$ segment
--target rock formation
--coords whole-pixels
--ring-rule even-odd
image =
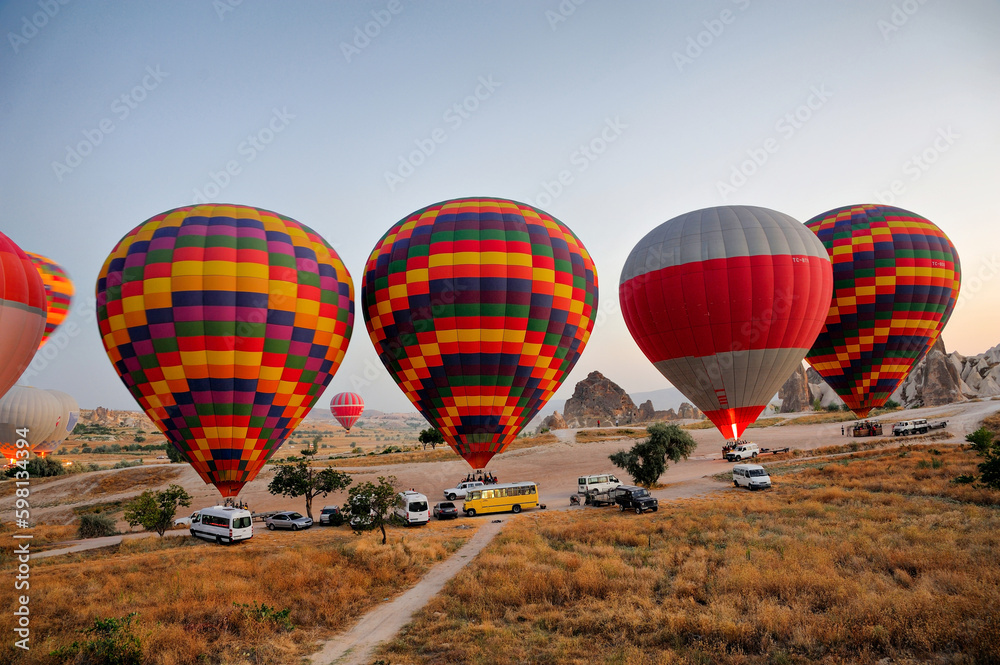
[[[640,422],[648,422],[654,420],[655,416],[655,410],[650,399],[639,405],[637,420]]]
[[[567,429],[567,424],[562,415],[558,411],[554,411],[552,415],[542,420],[537,429],[536,433],[539,433],[543,430],[548,430]]]
[[[798,368],[786,381],[778,391],[778,396],[781,401],[780,413],[800,412],[810,408],[812,399],[810,389],[809,382],[805,368],[800,364]]]
[[[143,413],[132,411],[116,411],[100,406],[92,410],[81,410],[79,422],[92,425],[101,425],[107,427],[123,427],[143,429],[148,432],[156,433],[158,430],[149,418]]]
[[[682,419],[703,419],[705,416],[701,411],[689,403],[683,402],[679,407],[677,413],[677,418]]]
[[[967,357],[957,352],[947,353],[940,337],[929,352],[913,369],[892,398],[905,407],[934,406],[976,398],[987,399],[1000,395],[1000,345],[995,346],[984,353]]]
[[[634,422],[638,417],[638,410],[631,398],[622,388],[602,375],[600,372],[594,371],[576,385],[573,396],[567,400],[564,409],[565,422],[571,427],[596,427],[599,422],[604,425],[624,424]]]

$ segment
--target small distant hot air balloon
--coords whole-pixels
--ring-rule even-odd
[[[935,224],[917,214],[891,206],[864,204],[833,209],[805,222],[828,250],[833,266],[834,292],[825,325],[805,358],[858,416],[864,419],[872,408],[883,406],[911,369],[935,343],[955,307],[960,290],[961,268],[957,251],[947,236]]]
[[[14,384],[0,400],[0,453],[9,462],[27,459],[28,453],[35,447],[51,436],[53,432],[65,426],[61,420],[61,407],[59,401],[45,390]],[[25,441],[20,447],[18,441]]]
[[[364,401],[362,397],[356,393],[350,392],[342,392],[334,396],[331,401],[330,406],[331,412],[337,421],[349,432],[352,426],[357,422],[364,410]]]
[[[663,223],[640,240],[627,259],[620,279],[620,302],[627,327],[641,350],[663,375],[709,417],[726,438],[737,438],[753,422],[804,357],[822,327],[832,287],[830,261],[823,247],[806,227],[786,214],[753,206],[725,206],[692,211]]]
[[[39,456],[43,457],[56,451],[61,443],[71,434],[79,419],[79,406],[76,400],[70,395],[64,392],[52,389],[44,391],[51,395],[58,401],[60,408],[60,425],[53,430],[46,439],[32,448],[32,452]]]
[[[377,244],[367,262],[362,290],[363,312],[370,336],[381,360],[408,398],[454,449],[475,469],[482,469],[494,455],[503,451],[557,390],[582,353],[592,332],[598,304],[597,274],[589,253],[569,228],[545,212],[525,204],[497,198],[466,198],[440,202],[417,211],[393,225]]]
[[[27,367],[39,345],[45,328],[46,313],[45,290],[39,274],[32,264],[30,259],[13,241],[0,232],[0,397],[5,394]]]
[[[47,305],[47,314],[44,332],[38,348],[43,347],[53,332],[63,321],[67,316],[75,289],[73,283],[61,266],[50,259],[36,253],[26,252],[40,275],[44,286]]]
[[[206,481],[214,484],[224,496],[234,496],[252,479],[308,413],[342,362],[353,327],[353,282],[336,252],[319,234],[292,219],[266,210],[236,205],[207,204],[175,209],[151,218],[128,233],[112,251],[100,272],[96,290],[98,323],[106,351],[125,385],[157,426]]]

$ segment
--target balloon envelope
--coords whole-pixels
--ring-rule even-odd
[[[330,406],[331,412],[337,421],[349,432],[352,426],[357,422],[364,410],[364,401],[362,397],[356,393],[350,392],[342,392],[334,396],[331,401]]]
[[[31,451],[42,458],[56,451],[61,443],[71,434],[79,419],[79,406],[76,400],[70,395],[64,392],[50,389],[45,391],[56,399],[60,407],[60,425],[54,429],[45,440],[34,446]]]
[[[373,250],[366,265],[362,293],[363,311],[370,337],[384,365],[413,404],[473,468],[483,468],[495,454],[502,452],[553,394],[576,363],[589,338],[598,306],[597,276],[591,257],[577,237],[564,224],[537,208],[505,199],[472,198],[444,201],[419,210],[393,225]]]
[[[175,209],[156,216],[137,226],[118,243],[104,264],[97,283],[97,317],[105,349],[125,385],[153,421],[207,482],[213,483],[224,496],[234,496],[251,480],[308,413],[338,368],[346,351],[353,325],[353,283],[338,255],[323,238],[299,222],[275,213],[246,206],[209,204]]]
[[[859,417],[866,417],[872,408],[883,406],[912,368],[936,342],[958,299],[961,279],[960,261],[954,245],[935,224],[915,213],[889,206],[864,204],[837,208],[817,216],[806,223],[827,249],[833,263],[834,291],[825,325],[805,358]]]
[[[823,324],[832,287],[830,263],[823,246],[805,226],[783,213],[753,206],[725,206],[694,211],[669,220],[646,235],[630,253],[621,275],[619,293],[624,319],[638,346],[659,371],[713,421],[724,437],[737,438],[755,420],[790,374],[797,368]]]
[[[43,336],[38,348],[44,345],[54,331],[63,321],[68,313],[72,297],[75,291],[73,283],[60,265],[41,255],[30,252],[26,252],[37,270],[44,286],[47,308],[46,322]]]
[[[46,313],[45,290],[39,274],[26,254],[4,234],[0,232],[0,396],[5,394],[27,367],[39,345],[45,327]]]
[[[29,451],[51,436],[53,432],[65,426],[60,416],[62,410],[58,400],[46,391],[27,386],[15,385],[0,400],[0,454],[10,462],[14,462],[20,449],[24,451],[20,459],[26,459]],[[18,447],[17,442],[24,439],[25,445]]]

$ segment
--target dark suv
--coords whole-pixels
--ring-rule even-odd
[[[647,510],[655,512],[658,510],[658,501],[650,495],[648,490],[640,487],[622,485],[609,491],[609,494],[618,506],[620,511],[630,510],[634,510],[637,515]]]

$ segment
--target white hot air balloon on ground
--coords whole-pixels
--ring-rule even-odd
[[[10,463],[27,458],[28,452],[50,437],[57,428],[63,427],[60,401],[47,391],[27,386],[13,385],[0,400],[0,453]],[[27,443],[19,446],[18,442],[23,440]]]
[[[79,406],[76,400],[70,395],[64,392],[50,389],[45,391],[57,399],[60,404],[60,423],[44,441],[36,445],[32,450],[38,456],[43,457],[56,451],[62,443],[72,432],[79,419]]]

